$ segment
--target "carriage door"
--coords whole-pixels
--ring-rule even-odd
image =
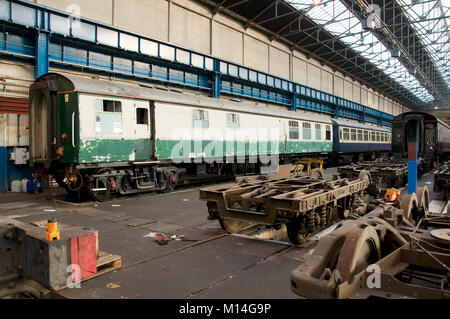
[[[150,159],[153,152],[152,139],[152,135],[150,103],[147,101],[134,101],[134,110],[135,132],[135,160],[137,161]]]
[[[284,120],[279,120],[281,129],[280,132],[280,145],[284,145],[285,146],[280,149],[280,153],[287,153],[287,137],[286,128],[286,124]]]
[[[410,116],[412,117],[407,116],[405,119],[405,136],[404,153],[407,155],[409,142],[418,142],[418,153],[423,153],[423,140],[419,138],[423,135],[423,120],[422,116]]]

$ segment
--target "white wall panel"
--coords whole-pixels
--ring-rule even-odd
[[[114,24],[119,27],[133,32],[164,41],[168,41],[168,2],[165,0],[152,0],[150,6],[148,0],[121,0],[119,1],[115,1],[115,7]]]
[[[367,107],[368,103],[368,92],[367,88],[363,87],[362,86],[361,93],[361,103],[362,105],[366,105]]]
[[[375,92],[373,95],[373,107],[378,110],[379,110],[379,97]]]
[[[343,79],[337,76],[334,76],[334,95],[338,96],[339,97],[344,97],[344,86]]]
[[[353,96],[352,98],[353,102],[360,103],[361,103],[361,88],[358,83],[353,83]]]
[[[0,146],[27,146],[29,142],[29,135],[28,114],[7,114],[0,114]]]
[[[352,82],[348,81],[349,80],[344,80],[344,98],[350,100],[352,100],[353,90],[352,86],[353,86]]]
[[[238,63],[243,63],[243,46],[242,33],[231,28],[227,27],[222,24],[213,21],[213,25],[212,30],[213,34],[212,39],[212,55],[216,56],[223,59]]]
[[[301,84],[307,85],[307,64],[305,61],[295,57],[293,59],[293,81],[297,82]]]
[[[321,90],[321,72],[320,68],[310,63],[308,63],[307,68],[308,72],[307,70],[308,87],[309,86],[316,89]]]
[[[268,44],[248,36],[244,36],[244,64],[249,67],[265,72],[268,72],[268,62],[269,48]]]
[[[29,87],[34,80],[34,67],[31,65],[25,64],[2,60],[0,60],[0,95],[5,96],[15,97],[22,98],[28,98]]]
[[[327,71],[323,70],[322,71],[321,73],[322,77],[322,81],[321,79],[322,86],[322,90],[328,93],[333,94],[333,74]]]
[[[209,54],[210,48],[210,21],[209,19],[195,13],[186,10],[176,5],[172,5],[171,10],[170,42],[194,50]]]
[[[113,9],[112,0],[94,0],[96,1],[88,0],[38,0],[37,3],[57,9],[68,12],[70,8],[74,8],[74,5],[78,5],[80,9],[80,14],[81,16],[108,24],[112,24]],[[124,5],[133,6],[138,1],[134,0],[121,0],[119,1],[115,1],[116,5],[121,3],[127,3]],[[147,4],[148,6],[148,1],[145,1]]]
[[[288,79],[289,77],[289,58],[290,60],[289,54],[283,51],[272,46],[270,49],[270,72],[274,75]]]

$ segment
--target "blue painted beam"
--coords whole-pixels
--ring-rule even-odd
[[[220,97],[221,85],[220,63],[221,62],[217,59],[214,59],[213,64],[213,68],[214,72],[213,73],[213,86],[212,95],[214,98],[218,98]]]
[[[409,142],[408,145],[408,194],[417,193],[418,173],[417,152],[418,144],[417,142]]]
[[[36,36],[36,48],[35,73],[35,77],[38,78],[43,75],[49,72],[49,33],[37,31]]]

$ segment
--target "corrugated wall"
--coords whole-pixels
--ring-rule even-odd
[[[133,32],[164,41],[168,41],[168,24],[169,6],[167,0],[151,0],[151,6],[148,0],[121,0],[114,2],[114,25],[120,28],[126,29]]]
[[[269,67],[269,45],[261,41],[249,36],[245,35],[244,40],[244,64],[255,69],[265,72],[268,72]]]
[[[69,0],[38,0],[33,2],[58,9],[64,11],[78,13],[78,7],[81,16],[108,24],[112,24],[113,10],[113,0]],[[123,0],[118,1],[114,1],[114,3],[126,2],[130,2],[130,5],[134,5],[135,0],[131,1]],[[151,0],[152,3],[155,0]],[[145,1],[148,3],[150,1]]]
[[[207,54],[210,54],[210,19],[193,12],[185,10],[185,9],[177,5],[172,5],[170,11],[170,19],[171,23],[170,28],[170,42],[182,46]]]
[[[212,34],[212,55],[213,55],[226,60],[237,63],[243,63],[243,58],[242,54],[243,50],[243,44],[242,33],[235,30],[220,23],[213,21]]]
[[[388,98],[380,103],[378,97],[380,93],[368,92],[367,88],[349,78],[342,80],[345,76],[311,58],[307,58],[301,53],[297,51],[293,52],[286,47],[276,41],[271,42],[267,37],[251,28],[244,29],[243,25],[219,13],[213,16],[210,11],[196,2],[189,0],[76,0],[35,0],[35,2],[66,11],[73,7],[74,2],[78,5],[82,16],[117,26],[124,29],[205,53],[233,62],[238,63],[319,89],[370,107],[391,112],[395,115],[402,111],[402,107]]]

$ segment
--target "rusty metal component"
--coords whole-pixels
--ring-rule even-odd
[[[200,189],[200,199],[207,201],[209,208],[213,206],[211,202],[216,203],[218,215],[216,214],[225,230],[231,233],[245,226],[232,221],[239,221],[247,223],[253,223],[273,226],[273,225],[285,222],[290,240],[295,244],[302,243],[313,234],[323,228],[351,214],[355,203],[361,201],[364,191],[369,184],[367,180],[354,180],[342,179],[331,181],[324,181],[305,176],[297,177],[262,180],[249,180],[234,184],[204,189]]]
[[[334,231],[322,238],[314,250],[313,254],[307,257],[302,264],[291,273],[291,288],[293,292],[303,297],[312,298],[346,298],[351,296],[360,289],[361,279],[365,273],[365,265],[376,261],[404,245],[406,241],[395,228],[386,221],[374,216],[383,214],[383,209],[377,207],[374,212],[355,220],[345,220],[338,223]],[[351,282],[346,280],[351,278]]]
[[[412,193],[414,194],[403,194],[400,199],[400,208],[403,212],[403,215],[405,219],[409,221],[414,223],[418,223],[418,222],[422,216],[421,215],[421,211],[420,211],[417,197],[416,193]]]
[[[380,243],[376,230],[373,226],[368,226],[364,228],[357,227],[351,230],[347,235],[339,256],[336,268],[339,272],[343,281],[347,281],[352,280],[353,274],[358,273],[369,265],[379,260],[381,256]]]
[[[374,296],[384,298],[450,298],[450,229],[435,229],[429,225],[450,224],[449,216],[438,220],[427,218],[422,224],[427,226],[420,228],[403,226],[400,231],[384,220],[385,216],[395,216],[392,211],[396,211],[398,216],[403,216],[403,212],[391,206],[375,207],[375,209],[357,220],[346,220],[339,223],[337,229],[322,239],[314,250],[313,254],[308,256],[300,266],[291,273],[291,289],[298,295],[309,298],[366,298]],[[377,268],[378,274],[373,273]],[[392,212],[387,215],[387,210]]]
[[[365,180],[367,181],[369,185],[372,184],[372,177],[369,171],[367,170],[363,170],[359,173],[358,178],[358,179]]]
[[[448,191],[450,187],[450,166],[448,162],[447,163],[441,166],[434,174],[434,184],[433,188],[434,192],[439,192],[443,191],[443,200],[446,201],[448,200]]]
[[[291,176],[291,172],[296,168],[295,165],[291,164],[287,164],[283,165],[279,165],[278,169],[276,173],[276,177],[279,178],[287,177]]]
[[[430,232],[431,236],[435,238],[440,242],[446,245],[450,245],[450,229],[446,228],[442,229],[437,229],[433,230]]]
[[[417,190],[416,195],[417,193],[418,203],[419,209],[424,216],[428,214],[429,208],[430,195],[429,194],[428,187],[426,186],[422,186],[424,187],[418,187]]]
[[[369,172],[373,180],[377,182],[378,185],[386,188],[399,187],[403,186],[406,183],[408,170],[407,162],[400,160],[395,161],[393,160],[379,160],[381,161],[360,162],[351,164],[346,166],[338,167],[337,171],[341,178],[357,178],[361,172],[365,170]]]

